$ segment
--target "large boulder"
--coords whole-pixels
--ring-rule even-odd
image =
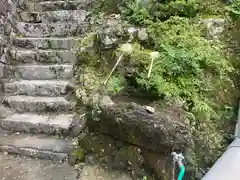
[[[182,112],[178,112],[176,109],[168,110],[164,109],[160,110],[159,109],[155,112],[151,111],[147,108],[145,106],[141,106],[135,103],[121,103],[115,104],[108,101],[108,105],[102,106],[101,110],[96,112],[99,114],[92,115],[92,109],[88,115],[87,125],[92,131],[101,133],[106,134],[114,138],[145,148],[149,149],[156,152],[165,152],[172,149],[179,150],[183,150],[187,147],[193,146],[192,139],[190,131],[183,121]]]

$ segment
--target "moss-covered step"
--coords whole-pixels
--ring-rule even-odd
[[[73,74],[73,66],[71,65],[17,65],[19,66],[15,66],[15,72],[14,74],[16,79],[31,80],[45,80],[64,79],[68,79],[72,78]]]
[[[20,80],[22,81],[17,81],[5,83],[4,88],[4,92],[8,94],[22,95],[37,96],[45,96],[54,97],[66,95],[69,89],[70,90],[72,88],[68,81],[60,80],[61,81],[53,80],[31,80],[33,81],[25,80]]]
[[[69,153],[71,152],[71,148],[70,147],[71,141],[59,139],[52,137],[48,137],[44,135],[36,135],[22,134],[24,133],[18,134],[14,134],[8,133],[10,134],[1,134],[0,139],[0,151],[8,152],[10,154],[14,154],[22,156],[37,158],[42,159],[51,160],[57,162],[62,161],[66,161]]]
[[[29,12],[38,11],[36,12],[47,11],[66,10],[75,10],[84,9],[90,6],[92,2],[92,0],[69,0],[65,1],[65,0],[63,1],[42,1],[34,3],[26,3],[27,9]]]
[[[76,61],[76,56],[74,52],[69,50],[41,50],[19,49],[12,49],[11,51],[10,49],[11,59],[15,61],[15,63],[27,63],[31,64],[46,63],[54,63],[58,64],[63,63],[67,63],[74,64]]]
[[[69,50],[76,47],[76,46],[82,38],[78,37],[38,37],[15,37],[13,40],[13,42],[14,46],[27,49],[62,49]]]
[[[7,107],[9,107],[20,113],[27,112],[66,112],[72,110],[73,104],[68,101],[63,97],[45,97],[25,96],[21,95],[23,96],[7,96],[3,98],[3,104]]]
[[[27,37],[45,37],[56,36],[60,37],[65,36],[72,36],[79,35],[79,36],[86,31],[87,26],[88,28],[88,23],[81,23],[75,22],[63,23],[57,22],[59,23],[52,23],[48,24],[40,23],[31,23],[17,22],[16,24],[16,28],[17,28],[20,35],[20,36]]]
[[[85,21],[87,15],[87,11],[83,10],[61,10],[57,11],[53,11],[37,12],[22,12],[20,13],[21,21],[25,22],[34,23],[45,23],[62,22],[68,22],[72,21],[76,22],[81,23]]]

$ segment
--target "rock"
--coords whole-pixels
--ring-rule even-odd
[[[145,173],[144,174],[143,165],[143,157],[141,154],[140,148],[133,146],[127,146],[120,148],[120,149],[114,158],[113,163],[113,168],[119,169],[122,170],[126,170],[130,169],[132,172],[132,176],[133,174],[136,178],[143,177]]]
[[[110,107],[110,106],[114,105],[114,103],[109,96],[105,96],[102,98],[101,105],[101,106],[106,107]]]
[[[141,41],[145,41],[148,40],[148,36],[147,29],[146,28],[142,28],[138,30],[138,35],[137,35],[139,40]]]
[[[87,125],[91,131],[96,132],[100,132],[108,135],[114,138],[137,145],[144,148],[159,152],[163,152],[167,149],[172,148],[181,150],[193,145],[192,137],[189,130],[187,125],[184,124],[184,119],[183,112],[179,110],[171,109],[163,109],[160,111],[153,114],[148,112],[145,108],[134,103],[121,103],[108,107],[102,109],[98,116],[100,120],[97,122],[92,120],[92,116],[88,116]]]
[[[123,163],[125,167],[131,166],[129,167],[136,168],[141,167],[143,163],[143,157],[142,157],[140,148],[133,146],[127,146],[120,148],[120,149],[114,158],[114,162],[113,162],[115,167],[119,167],[118,164],[120,164],[120,167]]]
[[[11,110],[8,108],[1,105],[0,106],[0,119],[3,118],[5,118],[13,113],[12,110]]]
[[[211,39],[215,39],[219,38],[222,34],[224,30],[225,23],[226,23],[225,19],[220,19],[222,18],[216,19],[212,19],[212,18],[210,19],[206,19],[202,21],[207,30],[207,38]]]
[[[90,135],[85,135],[84,137],[79,140],[79,146],[84,149],[87,153],[95,153],[101,157],[111,156],[112,154],[116,154],[117,150],[114,145],[114,140],[107,136],[101,135],[92,135],[88,134]]]
[[[106,49],[111,48],[117,45],[119,41],[120,40],[122,35],[124,34],[124,30],[122,22],[119,16],[113,16],[106,20],[107,21],[103,24],[102,25],[99,33],[99,37],[101,42]]]
[[[149,106],[145,106],[146,110],[150,113],[155,113],[155,109],[153,107]]]
[[[137,32],[138,31],[135,27],[131,27],[127,29],[127,30],[129,34],[133,34]]]
[[[97,164],[97,156],[94,154],[87,154],[85,157],[85,162],[92,165]]]
[[[80,118],[77,117],[79,116],[75,116],[73,119],[73,123],[72,121],[70,133],[69,135],[72,137],[77,137],[82,131],[83,133],[83,131],[86,126],[86,121],[85,114],[80,115]]]
[[[145,166],[146,164],[147,169],[151,170],[154,174],[156,178],[161,179],[170,179],[171,175],[171,171],[168,170],[170,170],[172,166],[171,162],[171,154],[170,157],[165,155],[166,154],[161,154],[153,153],[145,149],[142,149],[142,153],[144,158]],[[169,158],[170,160],[168,163]]]

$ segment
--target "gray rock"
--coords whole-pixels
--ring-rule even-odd
[[[120,39],[120,38],[124,33],[124,27],[123,27],[121,19],[118,17],[109,17],[111,18],[107,19],[105,23],[104,22],[98,34],[100,40],[105,48],[110,48],[116,45],[117,45],[117,43]]]
[[[207,31],[207,38],[214,39],[219,38],[222,34],[224,31],[225,27],[225,23],[226,23],[225,19],[206,19],[202,21],[203,25],[206,27]]]
[[[117,169],[126,170],[129,166],[131,169],[140,170],[143,164],[143,157],[142,157],[140,148],[132,146],[125,146],[127,147],[123,147],[117,152],[115,157],[114,158],[113,164],[114,168],[119,168]]]
[[[73,69],[72,71],[73,66],[71,65],[26,65],[22,66],[16,66],[15,69],[15,76],[17,79],[34,80],[43,80],[62,79],[69,79],[73,77]]]
[[[153,107],[149,106],[145,106],[145,108],[148,112],[153,113],[155,113],[155,109]]]
[[[147,29],[146,28],[142,28],[138,30],[138,38],[140,41],[144,41],[148,40],[148,36]]]
[[[184,111],[179,108],[177,112],[175,109],[169,107],[169,109],[164,108],[153,114],[148,112],[145,108],[137,104],[133,103],[120,103],[112,106],[106,107],[101,109],[101,113],[98,115],[99,121],[94,121],[89,115],[87,124],[90,129],[95,132],[100,132],[120,140],[134,144],[139,146],[145,148],[158,152],[162,152],[166,149],[172,148],[181,150],[188,147],[192,147],[193,143],[192,136],[189,130],[189,128],[184,122]]]
[[[0,104],[0,119],[4,118],[14,113],[13,112],[12,110],[8,108],[3,106],[3,105]]]
[[[85,128],[86,126],[86,121],[85,114],[81,114],[83,115],[77,116],[75,115],[73,119],[73,122],[71,124],[70,132],[69,136],[74,137],[78,136]]]

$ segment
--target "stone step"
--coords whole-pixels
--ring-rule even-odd
[[[19,95],[38,96],[46,96],[55,97],[65,95],[67,94],[68,89],[72,89],[72,88],[68,82],[69,81],[62,81],[50,80],[52,81],[46,80],[30,80],[32,81],[26,80],[20,80],[22,81],[18,81],[6,83],[4,85],[4,92],[10,94]]]
[[[67,135],[70,133],[73,121],[73,115],[71,114],[58,114],[60,115],[54,114],[40,114],[26,113],[20,114],[16,113],[11,115],[4,119],[0,119],[0,125],[2,129],[14,132],[22,132],[31,133],[35,134],[35,133],[39,134],[42,133],[50,135],[55,135],[59,134],[63,135]]]
[[[81,36],[86,30],[88,26],[88,24],[86,23],[79,23],[75,22],[65,23],[53,23],[49,24],[39,23],[30,23],[18,22],[16,23],[16,27],[18,30],[20,35],[26,37],[42,37],[59,36],[57,37],[66,36]]]
[[[15,78],[19,80],[21,79],[26,80],[44,80],[63,79],[69,79],[73,77],[73,66],[71,65],[23,65],[19,66],[15,66]]]
[[[7,96],[3,98],[3,104],[7,107],[13,108],[16,111],[20,113],[27,112],[63,112],[70,111],[72,108],[72,104],[63,97],[43,97],[25,96]]]
[[[29,49],[62,49],[69,50],[76,47],[81,38],[77,37],[44,37],[40,38],[28,37],[18,37],[20,38],[16,38],[13,40],[13,44],[17,47]]]
[[[10,52],[10,57],[12,61],[15,61],[15,63],[27,63],[32,64],[45,63],[58,64],[67,63],[74,64],[76,61],[76,56],[74,52],[73,51],[65,50],[37,50],[19,49],[12,49]]]
[[[58,139],[53,137],[49,137],[42,135],[32,135],[19,133],[13,134],[5,134],[1,133],[0,140],[0,151],[7,152],[10,154],[12,154],[29,157],[42,159],[51,160],[57,162],[62,161],[66,161],[68,157],[68,156],[71,152],[71,141],[67,140]]]
[[[62,10],[58,11],[54,11],[36,12],[22,12],[20,13],[21,21],[32,23],[47,23],[64,22],[69,22],[73,21],[78,23],[82,23],[86,20],[87,12],[84,10]]]
[[[64,0],[62,1],[42,1],[35,3],[26,3],[26,7],[29,12],[32,12],[37,11],[35,12],[48,11],[65,10],[76,10],[85,9],[89,7],[92,4],[91,0],[71,0],[73,1],[68,0]]]

